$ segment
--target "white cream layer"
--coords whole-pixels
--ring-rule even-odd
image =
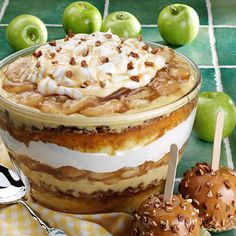
[[[71,166],[80,169],[82,169],[100,173],[115,171],[124,167],[136,167],[142,164],[146,161],[159,161],[165,154],[169,152],[170,145],[174,143],[180,148],[187,142],[191,132],[196,110],[195,108],[187,119],[183,122],[169,131],[153,143],[143,147],[136,147],[135,149],[127,151],[120,151],[116,153],[116,156],[110,156],[104,153],[82,153],[82,152],[73,150],[50,143],[45,143],[41,141],[37,142],[33,141],[27,146],[22,142],[20,142],[12,137],[7,131],[1,130],[2,139],[6,146],[17,154],[21,155],[25,155],[35,160],[52,167],[57,168],[64,166]]]
[[[52,46],[48,44],[41,46],[36,52],[42,51],[42,55],[38,58],[39,66],[32,65],[30,80],[38,85],[38,90],[41,94],[48,95],[56,94],[67,95],[74,99],[80,99],[85,96],[93,95],[102,97],[106,96],[123,87],[134,89],[144,86],[150,82],[158,70],[165,67],[169,49],[166,47],[163,53],[151,54],[151,47],[147,50],[141,49],[145,44],[134,38],[123,41],[116,35],[109,33],[96,32],[92,34],[78,34],[66,41],[63,39],[56,41],[56,46]],[[139,76],[139,81],[137,82],[130,79],[131,76]],[[154,66],[146,66],[144,62],[151,62]],[[128,63],[133,63],[133,68],[129,69],[127,67]],[[86,61],[87,66],[81,66],[82,61]],[[75,61],[72,65],[70,61],[73,56]],[[85,82],[87,87],[80,88]],[[71,77],[67,73],[68,71],[72,72]],[[105,58],[107,61],[103,63],[101,60]],[[137,57],[129,54],[136,53]],[[116,49],[120,47],[120,52]],[[97,41],[101,44],[96,45]],[[104,85],[101,88],[101,83]],[[106,35],[110,36],[108,39]],[[52,63],[56,61],[57,63]]]

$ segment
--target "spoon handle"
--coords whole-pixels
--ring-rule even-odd
[[[38,217],[36,213],[32,210],[33,209],[29,207],[24,201],[20,199],[16,202],[19,203],[23,205],[29,212],[33,218],[37,220],[42,227],[47,231],[49,236],[67,236],[62,230],[53,228],[54,227],[49,227],[43,220]]]

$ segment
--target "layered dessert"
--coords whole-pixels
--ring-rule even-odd
[[[1,135],[12,160],[30,181],[32,189],[32,196],[44,205],[57,210],[74,213],[93,213],[119,211],[130,212],[151,194],[162,190],[166,176],[170,145],[174,143],[178,145],[181,157],[191,132],[196,109],[197,94],[200,86],[200,78],[198,70],[189,60],[177,54],[170,48],[146,44],[139,39],[128,39],[124,40],[113,34],[97,32],[90,35],[85,34],[69,35],[63,39],[49,42],[24,56],[17,56],[6,59],[0,75],[1,79],[0,118]]]

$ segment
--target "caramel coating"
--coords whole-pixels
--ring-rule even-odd
[[[236,172],[226,167],[220,167],[217,171],[213,172],[209,164],[205,163],[197,163],[196,167],[194,167],[190,170],[185,173],[184,177],[179,186],[179,190],[183,197],[187,198],[191,198],[193,201],[193,206],[200,210],[200,216],[203,220],[203,226],[211,231],[221,231],[233,228],[236,224]]]
[[[198,216],[198,212],[191,204],[189,200],[185,200],[181,195],[174,195],[173,198],[172,204],[163,202],[163,195],[157,195],[152,196],[141,204],[138,210],[133,213],[133,229],[132,236],[139,236],[143,235],[150,236],[171,236],[175,235],[182,236],[199,236],[200,229],[201,225],[201,221]]]

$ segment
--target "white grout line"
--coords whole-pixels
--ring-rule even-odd
[[[223,69],[224,68],[228,69],[232,69],[236,68],[236,65],[219,65],[220,70],[222,68]],[[198,68],[208,69],[211,68],[215,68],[215,66],[209,65],[198,65]]]
[[[208,65],[198,65],[198,68],[205,68],[203,69],[216,68],[214,66]]]
[[[236,25],[213,25],[215,29],[216,28],[236,28]]]
[[[159,25],[155,24],[143,24],[140,26],[149,28],[153,27],[157,27]]]
[[[229,138],[225,138],[223,141],[225,146],[227,161],[228,167],[232,169],[234,169],[234,165],[232,155],[231,149],[230,145]]]
[[[218,67],[223,68],[230,68],[228,69],[232,68],[236,68],[236,65],[221,65]]]
[[[211,7],[211,2],[210,0],[206,0],[206,4],[207,8],[209,25],[209,35],[212,52],[213,62],[213,64],[215,68],[215,73],[216,87],[217,91],[223,91],[223,86],[222,86],[220,66],[219,65],[217,52],[216,47],[216,42],[214,34],[214,29],[212,12]],[[227,162],[228,166],[233,169],[234,168],[234,164],[232,158],[232,154],[230,145],[229,138],[225,138],[223,142],[224,142],[226,152]]]
[[[211,48],[212,50],[213,64],[215,68],[215,73],[216,87],[217,91],[223,91],[223,87],[221,81],[221,75],[218,61],[218,57],[216,49],[216,43],[214,33],[213,22],[213,18],[211,8],[211,4],[210,0],[206,0],[207,10],[208,14],[209,26],[209,36]]]
[[[105,4],[104,8],[103,19],[106,19],[104,18],[108,15],[109,1],[109,0],[105,0]]]
[[[45,24],[46,26],[51,27],[63,27],[63,25],[61,24]]]
[[[0,22],[2,19],[4,14],[7,7],[9,3],[9,0],[4,0],[2,7],[0,11]]]

